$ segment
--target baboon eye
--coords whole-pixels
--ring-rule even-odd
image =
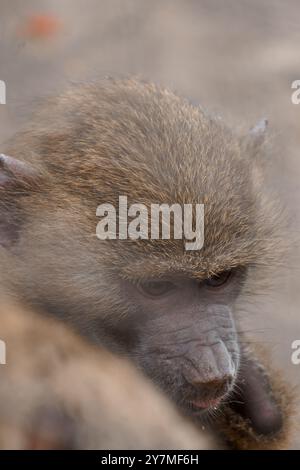
[[[154,297],[162,296],[164,295],[173,289],[174,289],[175,285],[171,282],[167,281],[146,281],[139,283],[138,287],[141,293]]]
[[[210,287],[219,287],[225,284],[229,279],[231,277],[232,271],[225,271],[221,273],[213,276],[212,276],[204,281],[204,284]]]

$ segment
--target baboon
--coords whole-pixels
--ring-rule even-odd
[[[265,152],[264,121],[246,134],[233,130],[226,124],[168,90],[133,79],[107,79],[96,83],[75,85],[59,96],[48,100],[36,113],[31,122],[8,143],[0,159],[1,223],[1,285],[5,292],[70,324],[92,342],[131,360],[185,412],[198,422],[213,419],[215,429],[222,434],[224,441],[232,448],[282,448],[288,435],[287,389],[274,383],[275,374],[269,374],[269,364],[264,368],[259,360],[244,347],[244,339],[235,327],[242,300],[263,284],[282,255],[281,248],[282,234],[278,206],[264,186],[263,156]],[[170,239],[96,239],[97,206],[105,202],[117,208],[119,195],[127,196],[129,204],[138,202],[148,207],[152,204],[205,204],[205,241],[201,250],[186,251],[184,240],[176,239],[172,233]]]
[[[120,448],[133,449],[166,449],[178,448],[209,449],[217,445],[210,436],[205,435],[180,415],[166,398],[156,390],[149,380],[144,379],[126,360],[118,358],[107,351],[89,345],[58,321],[44,318],[40,315],[21,306],[3,303],[0,308],[0,333],[7,346],[7,363],[0,368],[0,449],[116,449]]]

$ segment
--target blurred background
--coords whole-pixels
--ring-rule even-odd
[[[300,230],[300,105],[291,104],[292,82],[300,78],[300,4],[298,0],[226,0],[57,0],[0,0],[0,79],[5,81],[7,86],[7,105],[0,105],[0,143],[8,138],[25,120],[35,99],[64,88],[69,82],[111,75],[123,76],[136,75],[165,85],[236,124],[251,127],[261,117],[268,117],[275,148],[270,181],[288,208],[292,222],[290,230],[297,235]],[[282,369],[291,384],[300,386],[300,367],[291,363],[291,343],[300,337],[300,283],[299,279],[300,247],[294,242],[292,256],[285,260],[286,268],[282,272],[281,287],[269,293],[254,306],[245,320],[245,328],[252,330],[253,340],[265,344],[271,349],[275,365]],[[295,437],[294,447],[300,448],[300,435]],[[300,413],[294,419],[300,423]]]

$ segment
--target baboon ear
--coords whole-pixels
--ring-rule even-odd
[[[245,151],[248,157],[253,160],[256,160],[258,164],[261,164],[264,159],[260,158],[261,154],[264,153],[261,148],[265,148],[265,144],[267,140],[267,134],[268,120],[264,118],[257,122],[255,126],[254,126],[248,131],[247,135],[242,138],[242,145],[243,151]]]
[[[39,178],[38,172],[29,164],[21,161],[9,156],[4,154],[0,154],[0,190],[2,189],[22,187],[28,187],[38,182]]]
[[[37,171],[29,164],[20,161],[12,157],[0,153],[0,246],[9,247],[17,240],[21,222],[21,218],[18,201],[20,197],[24,195],[37,185],[40,181],[40,177]]]
[[[263,141],[265,138],[267,133],[268,121],[266,118],[263,118],[256,123],[256,125],[251,128],[249,132],[251,138],[255,141]]]

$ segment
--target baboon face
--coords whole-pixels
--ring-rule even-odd
[[[95,251],[89,251],[89,246],[74,241],[71,248],[71,242],[62,250],[60,238],[55,236],[49,246],[49,231],[57,232],[58,223],[50,227],[47,234],[41,235],[39,242],[36,237],[31,255],[27,249],[22,261],[29,276],[22,286],[27,285],[26,297],[31,298],[30,287],[33,283],[36,287],[34,301],[43,309],[70,322],[96,344],[104,345],[113,351],[129,357],[182,407],[189,411],[197,414],[215,407],[229,394],[234,385],[239,367],[239,348],[233,309],[246,278],[246,267],[233,267],[208,276],[203,273],[185,271],[192,262],[186,254],[181,254],[182,270],[178,265],[177,272],[166,272],[161,253],[161,262],[155,261],[156,271],[151,271],[151,246],[144,257],[138,248],[144,245],[126,242],[128,253],[124,250],[124,259],[122,259],[122,241],[110,242],[93,241]],[[119,270],[112,270],[97,254],[97,246],[111,255],[112,261],[120,248]],[[40,257],[35,263],[33,255],[38,252]],[[46,252],[49,248],[52,258],[47,258]],[[47,237],[47,247],[40,244]],[[198,258],[196,251],[191,257]],[[136,262],[141,263],[137,269]],[[55,254],[55,239],[57,243]]]
[[[136,285],[128,282],[122,285],[135,309],[133,324],[124,323],[123,337],[134,339],[128,344],[130,354],[152,379],[168,392],[179,405],[194,413],[201,413],[205,410],[218,406],[220,402],[233,389],[239,365],[239,349],[236,330],[232,313],[232,306],[239,292],[242,273],[240,270],[229,270],[201,281],[180,276],[138,281]],[[123,328],[121,320],[119,324],[120,332]]]
[[[7,151],[13,158],[2,156],[1,181],[5,204],[1,205],[2,271],[4,285],[6,269],[17,295],[72,324],[93,341],[131,357],[157,383],[182,406],[197,413],[216,406],[233,389],[239,366],[239,347],[233,315],[233,309],[250,267],[271,262],[273,253],[270,231],[271,209],[264,207],[257,197],[258,187],[253,181],[253,162],[237,137],[220,122],[207,117],[203,112],[167,92],[136,82],[128,81],[81,89],[49,104],[31,129],[18,137]],[[205,204],[205,237],[203,249],[187,253],[183,240],[96,240],[96,209],[99,204],[109,203],[117,207],[118,196],[127,196],[130,203],[153,204]],[[41,181],[33,185],[35,167],[41,175]]]

